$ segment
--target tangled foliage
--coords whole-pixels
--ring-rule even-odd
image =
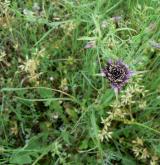
[[[159,18],[160,8],[160,2],[156,0],[133,1],[99,0],[31,0],[27,1],[17,0],[0,0],[0,88],[0,99],[1,103],[0,110],[0,164],[25,165],[95,165],[156,165],[160,164],[160,141],[159,137],[160,133],[159,123],[160,95],[160,48],[159,32],[160,22]],[[122,60],[124,63],[110,63],[110,67],[105,68],[106,64],[109,59],[116,61]],[[119,89],[118,95],[115,95],[111,85]],[[104,67],[106,79],[100,74]],[[136,74],[130,78],[130,69]]]

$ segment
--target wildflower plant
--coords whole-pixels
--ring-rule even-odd
[[[160,108],[160,44],[158,28],[160,24],[159,13],[160,0],[129,1],[121,0],[118,1],[114,0],[48,0],[44,1],[36,0],[23,1],[17,0],[0,0],[0,91],[0,164],[5,164],[21,165],[25,164],[40,165],[73,165],[71,164],[82,165],[156,165],[160,165],[160,133],[159,120],[160,116],[159,112]],[[141,70],[144,74],[137,74]],[[115,91],[118,97],[114,98]],[[94,76],[97,72],[99,77]]]
[[[129,78],[132,76],[133,72],[130,70],[129,70],[128,66],[121,61],[119,60],[115,61],[109,60],[106,65],[102,71],[102,75],[107,78],[109,82],[112,87],[113,88],[118,91],[120,91],[124,85],[128,82]]]

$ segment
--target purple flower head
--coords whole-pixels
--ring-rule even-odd
[[[122,16],[114,16],[112,17],[113,21],[118,22],[122,19]]]
[[[95,47],[96,43],[95,41],[89,41],[85,46],[84,48],[86,49],[93,48]]]
[[[104,69],[103,68],[102,72],[108,80],[113,88],[118,90],[119,91],[120,91],[122,87],[126,84],[128,80],[132,75],[133,72],[129,70],[128,66],[121,61],[120,60],[116,61],[113,61],[109,60],[106,65]]]

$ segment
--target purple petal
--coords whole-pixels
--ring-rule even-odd
[[[113,16],[112,18],[115,22],[119,22],[122,18],[121,16]]]
[[[95,41],[91,41],[87,43],[84,48],[87,49],[95,47]]]

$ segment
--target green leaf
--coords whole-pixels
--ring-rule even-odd
[[[20,165],[31,164],[32,162],[32,160],[29,154],[30,153],[24,152],[18,152],[20,153],[13,154],[10,160],[10,163],[17,164],[15,165]]]
[[[36,150],[40,152],[43,151],[43,150],[46,146],[45,141],[47,141],[48,135],[46,134],[39,134],[41,135],[34,136],[30,139],[26,148],[24,149]]]
[[[37,90],[41,98],[52,98],[53,96],[53,91],[50,89],[38,88]]]
[[[81,143],[79,148],[82,149],[87,149],[88,147],[88,140],[83,140]]]
[[[48,104],[50,110],[53,111],[60,112],[58,113],[63,113],[62,107],[61,106],[59,102],[60,101],[55,100],[51,102],[50,102],[49,106]]]
[[[102,95],[100,99],[100,105],[104,107],[109,105],[110,104],[112,99],[114,96],[113,90],[108,90],[103,94]]]
[[[158,157],[159,155],[160,157],[160,144],[156,145],[154,145],[154,149]]]
[[[70,139],[69,141],[70,134],[65,130],[64,129],[61,133],[61,135],[64,141],[68,144],[70,144]]]
[[[72,120],[76,120],[78,117],[76,112],[75,109],[74,109],[68,108],[70,109],[66,109],[66,113],[70,116]]]
[[[122,160],[122,165],[136,165],[136,162],[131,158],[127,157],[123,157]]]

